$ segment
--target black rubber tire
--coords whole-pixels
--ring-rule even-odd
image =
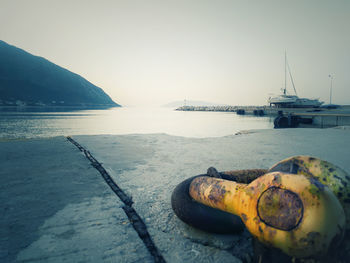
[[[189,188],[192,180],[198,176],[194,176],[180,183],[174,190],[172,194],[171,199],[172,208],[177,216],[184,222],[194,227],[202,230],[207,232],[223,234],[232,234],[239,233],[243,231],[245,227],[242,221],[238,216],[213,208],[209,207],[198,202],[193,199],[189,194]],[[203,176],[205,175],[198,175]]]
[[[288,128],[289,126],[288,122],[288,118],[284,116],[279,116],[275,118],[274,123],[274,128]]]

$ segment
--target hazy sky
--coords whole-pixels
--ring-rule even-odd
[[[176,100],[198,100],[235,105],[264,105],[271,93],[278,94],[284,85],[284,51],[286,50],[297,90],[299,96],[317,98],[329,102],[330,79],[328,75],[333,73],[333,103],[350,104],[350,1],[328,0],[271,1],[197,0],[139,0],[111,1],[103,0],[0,0],[0,39],[36,55],[42,56],[59,65],[81,75],[91,82],[105,90],[116,102],[125,105],[160,105]],[[288,82],[290,93],[292,88]]]

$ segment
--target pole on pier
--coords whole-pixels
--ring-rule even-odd
[[[330,104],[332,104],[332,88],[333,76],[331,75],[329,75],[330,81],[331,79],[330,86]]]

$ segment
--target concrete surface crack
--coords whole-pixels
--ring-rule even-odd
[[[142,219],[137,213],[132,206],[133,202],[131,197],[130,197],[116,184],[108,173],[100,163],[92,156],[90,152],[83,147],[71,137],[67,136],[67,140],[76,146],[79,150],[85,154],[86,158],[90,161],[92,166],[98,171],[112,190],[120,199],[124,204],[123,209],[133,227],[138,234],[140,238],[143,242],[150,253],[153,256],[154,262],[161,263],[166,262],[156,246],[155,245],[149,233],[145,224]]]

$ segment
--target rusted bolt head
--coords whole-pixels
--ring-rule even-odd
[[[271,187],[262,193],[258,201],[258,214],[261,220],[266,224],[275,228],[287,231],[294,229],[299,223],[302,218],[303,214],[303,205],[301,200],[298,195],[291,191],[275,187]]]

